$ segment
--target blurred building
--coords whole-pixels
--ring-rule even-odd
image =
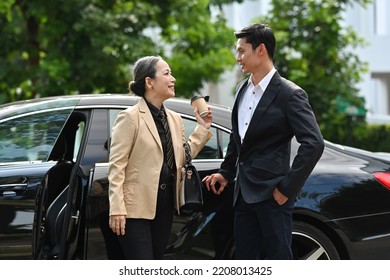
[[[347,10],[345,16],[345,24],[353,27],[360,37],[364,38],[369,44],[369,45],[357,51],[362,61],[367,61],[369,64],[369,72],[364,75],[362,83],[359,84],[360,95],[364,97],[366,101],[367,117],[367,121],[371,123],[390,123],[390,56],[387,52],[387,47],[390,47],[390,1],[386,0],[373,0],[372,3],[365,8],[355,5]]]
[[[372,3],[363,8],[357,4],[350,6],[343,16],[345,20],[342,24],[346,26],[352,26],[359,37],[364,38],[369,44],[363,48],[356,50],[362,61],[368,62],[369,66],[369,72],[363,75],[363,81],[357,85],[359,89],[359,95],[365,98],[367,114],[367,121],[370,123],[390,123],[390,56],[387,51],[387,47],[390,47],[390,5],[390,1],[386,0],[372,0]],[[270,8],[270,0],[246,0],[240,4],[235,3],[230,5],[225,6],[224,11],[227,17],[229,25],[236,30],[238,30],[251,23],[253,19],[267,12]],[[210,94],[210,101],[232,107],[234,99],[234,89],[236,84],[241,77],[241,70],[236,66],[233,71],[226,72],[222,77],[218,84],[209,84],[205,86],[203,94]]]

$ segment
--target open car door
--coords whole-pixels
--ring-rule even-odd
[[[78,163],[78,156],[82,141],[87,117],[72,110],[58,136],[53,149],[50,154],[50,158],[56,158],[55,163],[43,176],[41,185],[38,189],[35,201],[36,207],[34,217],[32,246],[33,255],[33,259],[60,259],[64,258],[61,248],[62,237],[63,233],[65,212],[68,204],[68,195],[70,191],[77,187],[77,183],[80,179],[77,175]]]
[[[55,99],[51,98],[10,103],[0,106],[0,237],[0,259],[31,259],[32,236],[36,194],[39,190],[45,173],[59,161],[60,156],[53,151],[58,138],[80,98],[74,97],[73,98]]]

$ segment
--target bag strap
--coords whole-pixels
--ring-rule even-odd
[[[191,151],[190,145],[189,145],[187,141],[183,146],[184,146],[186,158],[186,164],[190,164],[192,160]]]

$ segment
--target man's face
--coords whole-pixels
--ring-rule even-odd
[[[261,60],[261,56],[257,55],[259,54],[258,50],[260,46],[254,50],[252,49],[252,45],[246,42],[246,38],[239,38],[237,41],[236,46],[236,50],[237,52],[236,57],[236,61],[240,64],[241,68],[244,73],[254,73],[258,68],[260,64]]]

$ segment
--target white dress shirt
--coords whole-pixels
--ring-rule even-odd
[[[249,77],[247,86],[243,96],[242,97],[238,109],[238,124],[239,134],[242,142],[245,136],[248,127],[251,121],[254,112],[274,73],[277,71],[274,67],[271,70],[258,84],[254,85],[252,75]]]

